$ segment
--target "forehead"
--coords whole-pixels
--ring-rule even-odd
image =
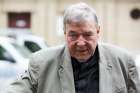
[[[91,30],[95,29],[97,25],[96,24],[95,22],[91,21],[85,21],[81,22],[75,22],[67,23],[65,26],[67,31],[68,30]]]

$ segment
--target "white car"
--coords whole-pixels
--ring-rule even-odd
[[[16,43],[27,48],[29,51],[34,52],[35,52],[41,49],[47,48],[48,46],[44,39],[40,37],[34,35],[28,34],[20,34],[22,35],[17,35],[16,38]]]
[[[29,56],[31,53],[27,50],[25,48],[21,47],[15,43],[15,41],[13,39],[4,37],[0,37],[0,84],[2,84],[2,86],[0,88],[0,93],[5,93],[3,92],[7,85],[20,74],[24,72],[28,67],[29,60]]]
[[[26,29],[27,30],[19,29],[0,29],[0,35],[3,36],[11,37],[11,38],[15,39],[16,43],[20,45],[21,46],[22,46],[26,47],[29,51],[34,52],[35,52],[41,49],[45,48],[49,47],[48,46],[44,39],[43,38],[32,34],[31,31],[30,31]]]

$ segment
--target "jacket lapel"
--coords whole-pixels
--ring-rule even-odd
[[[112,93],[112,75],[111,77],[112,73],[112,66],[110,61],[111,61],[108,56],[108,55],[102,47],[103,46],[98,45],[99,50],[98,48],[99,52],[99,93]]]
[[[62,85],[62,93],[75,93],[75,87],[74,82],[73,71],[71,61],[70,57],[71,58],[69,54],[67,46],[66,48],[65,46],[64,53],[61,64],[60,65],[59,73],[61,85]]]

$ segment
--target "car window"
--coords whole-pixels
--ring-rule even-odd
[[[25,47],[27,47],[31,52],[35,52],[41,49],[40,46],[33,42],[29,41],[25,41],[24,43]]]
[[[13,63],[17,62],[13,59],[13,58],[9,52],[8,54],[8,50],[7,52],[1,45],[0,48],[0,60],[4,60],[9,61]]]

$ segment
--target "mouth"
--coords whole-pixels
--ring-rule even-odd
[[[87,52],[87,50],[78,50],[78,52]]]
[[[77,47],[76,50],[78,52],[87,52],[89,50],[87,48]]]
[[[89,51],[86,49],[80,49],[78,50],[77,51],[77,52],[82,53],[87,53]]]

